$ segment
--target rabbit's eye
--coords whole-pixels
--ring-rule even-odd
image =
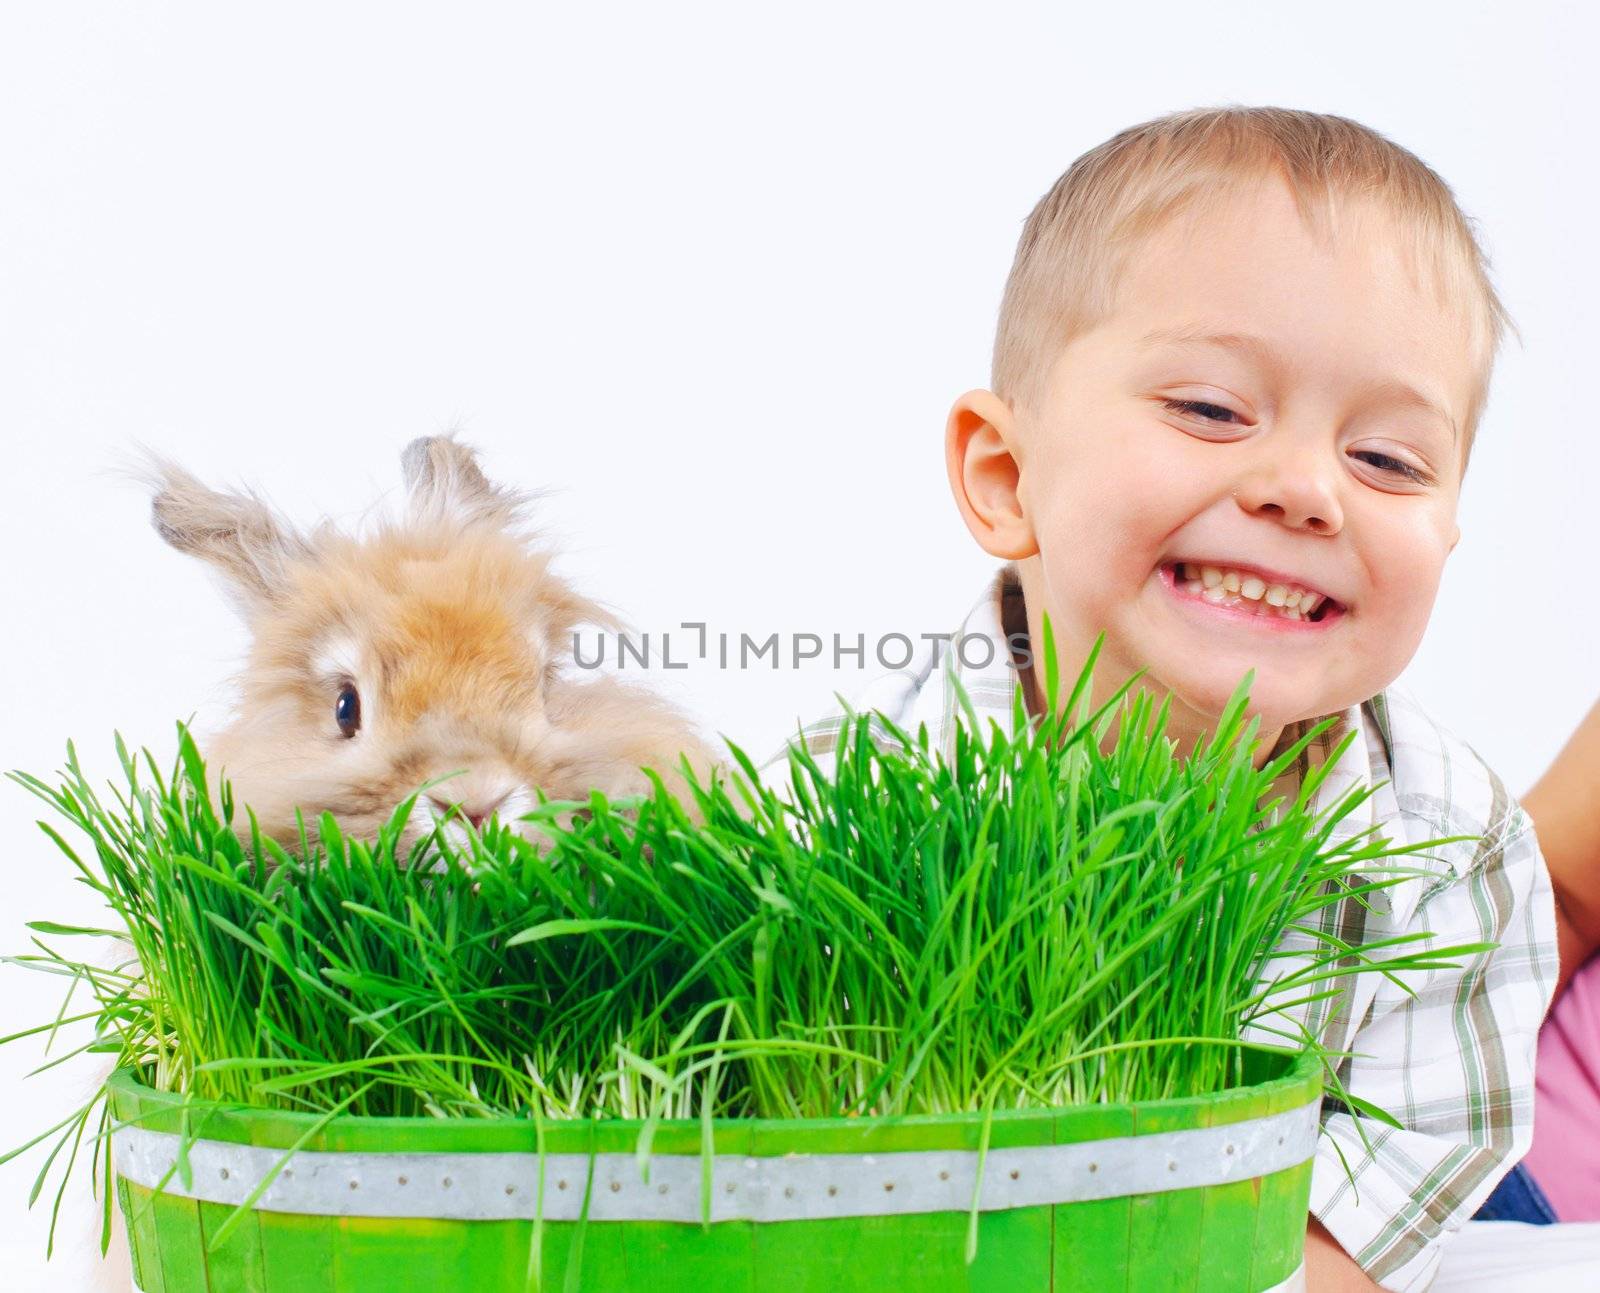
[[[347,737],[352,737],[359,730],[361,720],[359,695],[354,685],[347,683],[341,687],[336,701],[335,714],[337,723],[342,734]]]

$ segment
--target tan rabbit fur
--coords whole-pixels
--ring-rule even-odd
[[[154,521],[164,540],[222,570],[246,618],[252,636],[235,717],[201,746],[210,768],[232,783],[236,800],[252,808],[263,831],[285,842],[297,839],[296,807],[312,830],[319,812],[331,811],[347,833],[372,835],[403,797],[435,778],[450,777],[421,797],[409,833],[413,840],[453,806],[471,820],[492,810],[507,822],[535,805],[535,787],[553,799],[586,798],[595,787],[613,797],[650,789],[641,767],[650,766],[687,799],[677,760],[684,753],[703,783],[716,761],[680,712],[645,688],[604,674],[581,677],[562,667],[581,624],[623,632],[620,620],[551,571],[552,553],[538,550],[520,520],[532,496],[496,487],[484,477],[471,450],[448,436],[413,441],[401,457],[409,495],[406,512],[361,540],[325,524],[306,537],[294,531],[253,495],[214,492],[171,463],[154,462]],[[342,730],[335,713],[345,687],[356,692],[359,727]]]
[[[153,522],[165,541],[219,569],[251,632],[236,712],[220,732],[197,739],[211,776],[230,780],[237,804],[250,806],[264,832],[288,844],[298,840],[297,807],[313,837],[320,812],[332,812],[346,833],[371,837],[399,802],[425,782],[460,771],[420,797],[402,844],[412,843],[444,817],[451,834],[463,829],[455,817],[494,810],[508,824],[536,803],[535,786],[552,799],[585,799],[594,787],[613,797],[651,789],[641,767],[654,767],[691,807],[677,763],[686,754],[702,784],[720,766],[681,713],[645,688],[606,675],[572,676],[561,665],[579,625],[624,631],[618,618],[552,572],[552,554],[538,549],[522,515],[534,496],[490,485],[471,450],[448,436],[414,440],[401,456],[408,497],[403,516],[385,520],[364,540],[325,524],[302,536],[252,494],[213,491],[181,468],[152,455],[142,474],[153,489]],[[110,1254],[98,1260],[99,1227],[84,1191],[66,1224],[80,1228],[84,1283],[111,1293],[133,1288],[121,1209],[115,1209]],[[347,735],[336,720],[336,703],[346,685],[359,695],[359,728]],[[241,807],[233,827],[247,833],[249,820]],[[107,955],[132,956],[131,947],[115,943]]]

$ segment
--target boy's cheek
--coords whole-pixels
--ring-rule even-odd
[[[1394,571],[1369,592],[1365,608],[1350,619],[1352,634],[1340,647],[1355,678],[1352,697],[1346,703],[1357,703],[1394,682],[1410,663],[1419,648],[1432,615],[1439,582],[1439,569],[1413,568],[1404,572],[1405,578]]]
[[[1430,617],[1433,603],[1431,598],[1409,599],[1381,623],[1368,626],[1367,641],[1360,645],[1361,655],[1372,661],[1377,675],[1372,681],[1370,690],[1375,691],[1393,682],[1410,662],[1420,645]]]
[[[1446,561],[1454,545],[1455,527],[1442,519],[1433,519],[1392,532],[1370,545],[1368,603],[1375,608],[1385,608],[1391,616],[1425,625],[1436,601]]]
[[[1136,558],[1151,565],[1159,558],[1157,548],[1178,525],[1189,518],[1200,504],[1195,486],[1199,474],[1149,452],[1101,452],[1063,454],[1047,463],[1032,484],[1036,526],[1041,544],[1052,543],[1064,552],[1083,553],[1086,545],[1106,557],[1128,563]]]

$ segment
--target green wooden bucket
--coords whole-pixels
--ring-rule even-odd
[[[430,1293],[527,1289],[536,1210],[541,1210],[541,1288],[719,1293],[782,1287],[785,1293],[845,1293],[896,1287],[908,1280],[927,1290],[1268,1290],[1298,1288],[1322,1082],[1318,1061],[1285,1053],[1252,1056],[1252,1084],[1215,1096],[1125,1105],[995,1113],[981,1167],[975,1260],[964,1260],[984,1122],[981,1114],[852,1120],[715,1121],[708,1177],[698,1122],[661,1123],[644,1180],[635,1153],[638,1122],[546,1123],[543,1185],[531,1120],[337,1117],[311,1136],[213,1253],[208,1239],[318,1118],[228,1105],[189,1105],[189,1184],[173,1172],[183,1129],[182,1098],[152,1091],[124,1070],[112,1079],[114,1165],[142,1293],[362,1293],[404,1285]],[[708,1188],[712,1223],[699,1223]]]

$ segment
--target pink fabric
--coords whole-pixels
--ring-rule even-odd
[[[1600,957],[1595,957],[1577,973],[1541,1028],[1537,1061],[1533,1146],[1524,1161],[1561,1221],[1600,1221]]]

